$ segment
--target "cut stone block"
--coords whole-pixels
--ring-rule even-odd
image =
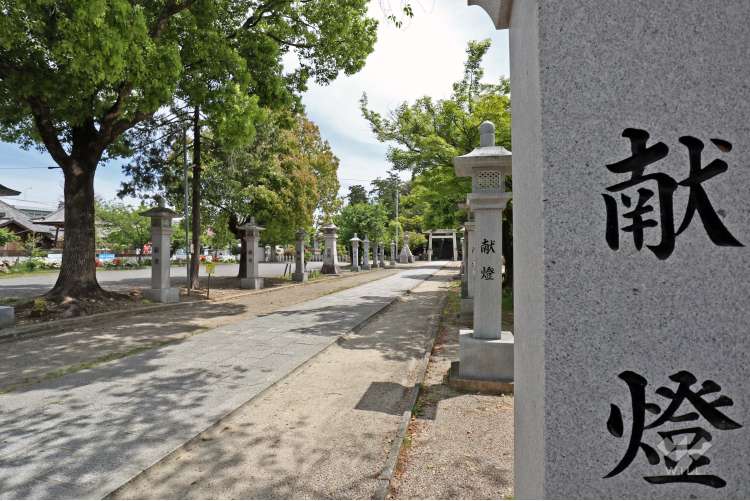
[[[240,288],[245,289],[263,289],[264,278],[242,278],[240,281]]]
[[[14,307],[8,306],[0,306],[0,328],[14,327],[15,323],[15,312]]]
[[[459,371],[458,376],[462,378],[495,381],[513,381],[514,375],[514,337],[512,333],[507,331],[502,331],[500,339],[477,339],[473,337],[473,330],[463,329],[459,333]]]
[[[149,289],[144,291],[144,297],[152,301],[163,303],[180,303],[180,292],[178,288],[164,288],[162,289]]]

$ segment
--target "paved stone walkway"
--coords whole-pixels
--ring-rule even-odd
[[[0,395],[0,498],[101,498],[159,460],[290,372],[407,290],[412,289],[439,269],[442,263],[426,263],[387,278],[330,295],[253,319],[216,328],[177,344],[146,352],[32,387],[22,392]]]

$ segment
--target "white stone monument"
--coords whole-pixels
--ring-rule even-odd
[[[626,498],[655,499],[747,498],[750,488],[750,365],[748,339],[750,284],[750,211],[748,207],[750,140],[750,101],[747,97],[750,2],[744,0],[635,2],[582,0],[473,0],[489,11],[497,28],[509,28],[513,120],[515,316],[516,339],[514,488],[516,498]]]
[[[396,243],[395,241],[391,241],[390,248],[390,265],[395,267],[396,263]]]
[[[399,256],[399,263],[409,263],[414,262],[413,255],[409,246],[409,237],[408,233],[403,233],[403,243],[400,255]]]
[[[380,268],[384,268],[386,267],[385,254],[385,243],[380,241],[379,246],[379,264]]]
[[[350,238],[351,248],[351,271],[356,272],[360,272],[361,268],[359,264],[359,242],[362,242],[358,237],[356,232],[351,240]]]
[[[457,177],[472,177],[472,191],[467,197],[469,205],[476,218],[476,278],[474,285],[473,329],[461,331],[459,338],[459,377],[463,378],[493,381],[513,381],[513,335],[509,332],[501,332],[502,266],[502,212],[512,195],[504,191],[504,177],[511,175],[511,153],[501,146],[494,146],[495,128],[491,122],[483,122],[480,127],[480,146],[467,154],[453,159]]]
[[[245,289],[262,289],[264,281],[259,275],[259,260],[257,254],[260,232],[265,229],[256,224],[255,218],[251,217],[250,221],[238,228],[243,232],[243,237],[247,251],[246,259],[245,276],[240,277],[240,288]]]
[[[369,253],[370,251],[370,240],[366,234],[363,241],[363,251],[362,270],[368,271],[371,269]]]
[[[325,250],[324,248],[323,264],[321,270],[321,274],[339,275],[337,248],[337,228],[334,223],[329,223],[321,228],[324,238]]]
[[[295,260],[295,271],[292,278],[296,282],[306,282],[308,279],[308,272],[306,271],[305,256],[305,242],[307,235],[305,231],[301,228],[296,233],[297,241],[296,239]]]
[[[14,307],[10,306],[0,306],[0,328],[10,328],[15,326],[15,312]]]
[[[180,299],[180,292],[178,288],[171,287],[170,280],[170,270],[171,264],[170,255],[172,228],[172,219],[178,215],[174,210],[163,207],[161,198],[156,198],[157,206],[140,214],[151,219],[151,235],[152,247],[151,270],[151,288],[144,291],[144,297],[155,302],[168,303],[178,303]]]

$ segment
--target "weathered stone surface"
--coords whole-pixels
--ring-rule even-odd
[[[513,2],[510,35],[513,105],[515,305],[516,366],[515,385],[515,495],[519,498],[742,498],[750,491],[750,351],[748,344],[750,281],[750,210],[748,203],[750,140],[750,102],[747,98],[750,2],[689,0],[656,2],[637,6],[631,2],[522,0]],[[691,459],[658,434],[695,426],[709,433]],[[663,142],[667,156],[607,169],[644,149],[626,137],[629,128],[648,132],[647,149]],[[670,392],[678,391],[678,381],[684,381],[683,392],[698,392],[707,380],[706,395],[681,402],[677,416],[695,412],[687,422],[669,421]],[[650,205],[641,217],[658,225],[644,228],[643,246],[634,241],[633,218],[623,214]],[[675,478],[666,465],[665,454],[674,458],[683,453],[679,468],[695,465],[689,479]],[[692,170],[685,136],[698,138],[705,146]],[[744,247],[712,241],[721,225]],[[702,401],[713,402],[722,394],[728,406],[695,408]],[[710,180],[704,169],[716,159],[724,163]],[[638,176],[639,164],[647,178],[626,187],[616,186]],[[671,253],[663,252],[664,231],[675,243]],[[655,464],[649,464],[640,442],[653,449]],[[710,422],[711,408],[727,417]],[[632,461],[625,455],[635,431]],[[711,463],[696,465],[691,461],[702,456]],[[632,400],[656,404],[647,410]],[[709,207],[719,217],[707,220]]]
[[[514,362],[514,338],[511,332],[503,331],[500,338],[488,340],[474,337],[473,330],[461,330],[459,334],[459,377],[465,378],[492,381],[513,382]]]
[[[15,312],[14,307],[8,306],[0,306],[0,328],[13,327],[15,324]]]
[[[164,288],[162,289],[147,289],[143,291],[143,294],[146,299],[157,302],[166,303],[178,303],[180,300],[180,290],[177,288]]]

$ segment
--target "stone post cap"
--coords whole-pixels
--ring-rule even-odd
[[[354,233],[353,239],[352,237],[350,240],[352,242],[359,242],[362,240],[358,238],[357,233]]]
[[[296,234],[297,239],[300,240],[304,239],[307,235],[306,231],[302,228],[299,228]]]
[[[237,228],[246,232],[251,232],[257,234],[256,232],[264,230],[266,228],[257,225],[255,218],[251,216],[250,221],[242,225]]]
[[[168,208],[162,206],[158,206],[145,211],[140,213],[141,216],[154,218],[159,219],[172,219],[178,216],[178,213]]]
[[[370,241],[367,234],[366,236],[365,234],[365,237],[363,241],[367,243],[370,243]]]
[[[476,168],[485,171],[490,170],[499,171],[504,175],[511,175],[512,165],[512,156],[511,152],[501,146],[494,146],[494,135],[495,125],[488,121],[484,121],[479,127],[480,137],[480,146],[465,155],[454,157],[453,161],[455,172],[458,177],[474,177]]]
[[[331,234],[335,234],[338,227],[332,222],[328,224],[321,227],[321,231],[322,230],[324,234],[330,235]]]
[[[480,138],[480,147],[490,147],[495,145],[495,125],[490,121],[485,121],[479,126]]]

